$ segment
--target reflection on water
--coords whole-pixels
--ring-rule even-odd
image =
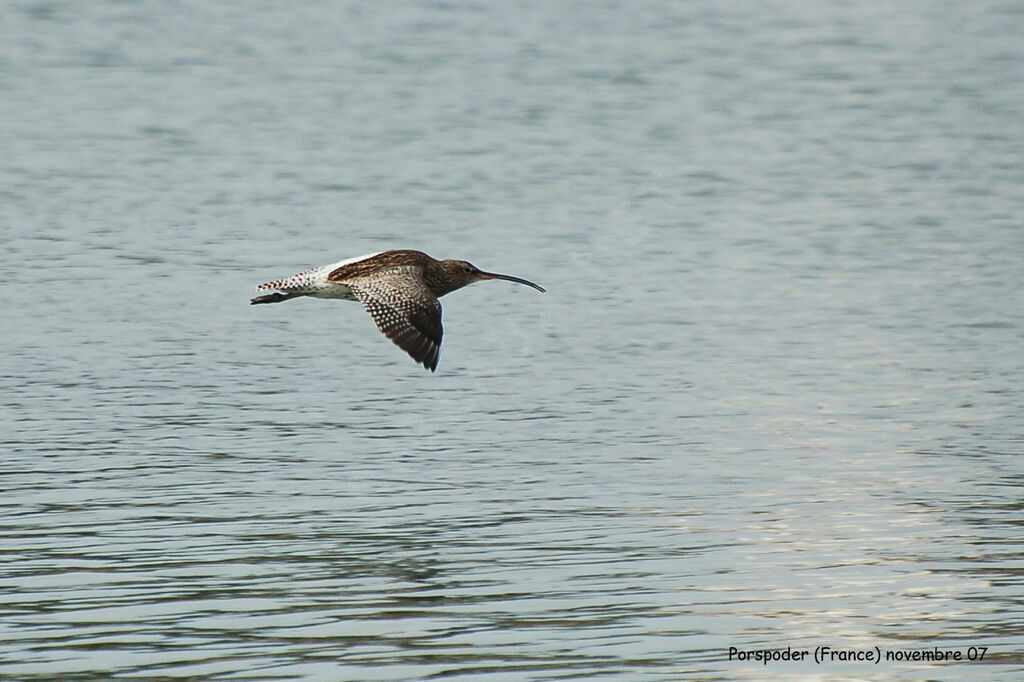
[[[5,163],[1,166],[6,314],[0,393],[3,422],[0,673],[21,679],[86,676],[384,679],[459,676],[763,679],[763,663],[728,661],[728,648],[988,649],[982,663],[772,663],[771,672],[798,677],[1017,679],[1023,674],[1020,584],[1022,309],[1020,95],[1022,18],[996,3],[908,12],[821,4],[733,14],[716,4],[595,6],[567,13],[537,4],[510,9],[434,6],[346,9],[311,2],[252,13],[230,2],[165,9],[144,4],[24,5],[8,17],[14,39],[1,48]],[[357,306],[310,300],[256,311],[246,304],[254,284],[287,271],[382,248],[408,247],[538,279],[550,293],[469,287],[444,300],[447,333],[438,375],[417,373]]]

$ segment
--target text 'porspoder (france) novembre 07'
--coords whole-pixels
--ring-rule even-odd
[[[766,666],[775,663],[797,663],[832,664],[853,663],[876,664],[914,662],[955,663],[983,661],[988,651],[988,646],[972,646],[945,648],[936,646],[923,648],[883,648],[878,646],[863,648],[836,647],[828,645],[819,645],[814,647],[796,648],[789,646],[782,648],[746,649],[730,646],[728,652],[728,661],[755,662]]]

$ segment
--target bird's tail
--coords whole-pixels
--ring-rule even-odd
[[[305,293],[289,293],[275,292],[270,294],[262,295],[255,297],[250,300],[251,305],[271,303],[275,303],[306,295]]]

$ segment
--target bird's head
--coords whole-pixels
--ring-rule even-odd
[[[481,270],[467,261],[459,260],[445,260],[440,262],[446,282],[444,294],[480,280],[497,279],[511,281],[532,287],[544,293],[545,289],[534,283],[524,279],[512,276],[487,272]]]

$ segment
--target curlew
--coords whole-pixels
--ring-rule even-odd
[[[289,277],[260,284],[257,290],[274,292],[251,298],[251,304],[277,303],[301,296],[359,301],[363,304],[381,332],[426,368],[436,372],[443,332],[440,297],[476,281],[494,279],[516,282],[546,292],[540,285],[518,277],[481,271],[469,262],[461,260],[437,260],[420,251],[408,250],[390,250],[345,260],[308,270]]]

